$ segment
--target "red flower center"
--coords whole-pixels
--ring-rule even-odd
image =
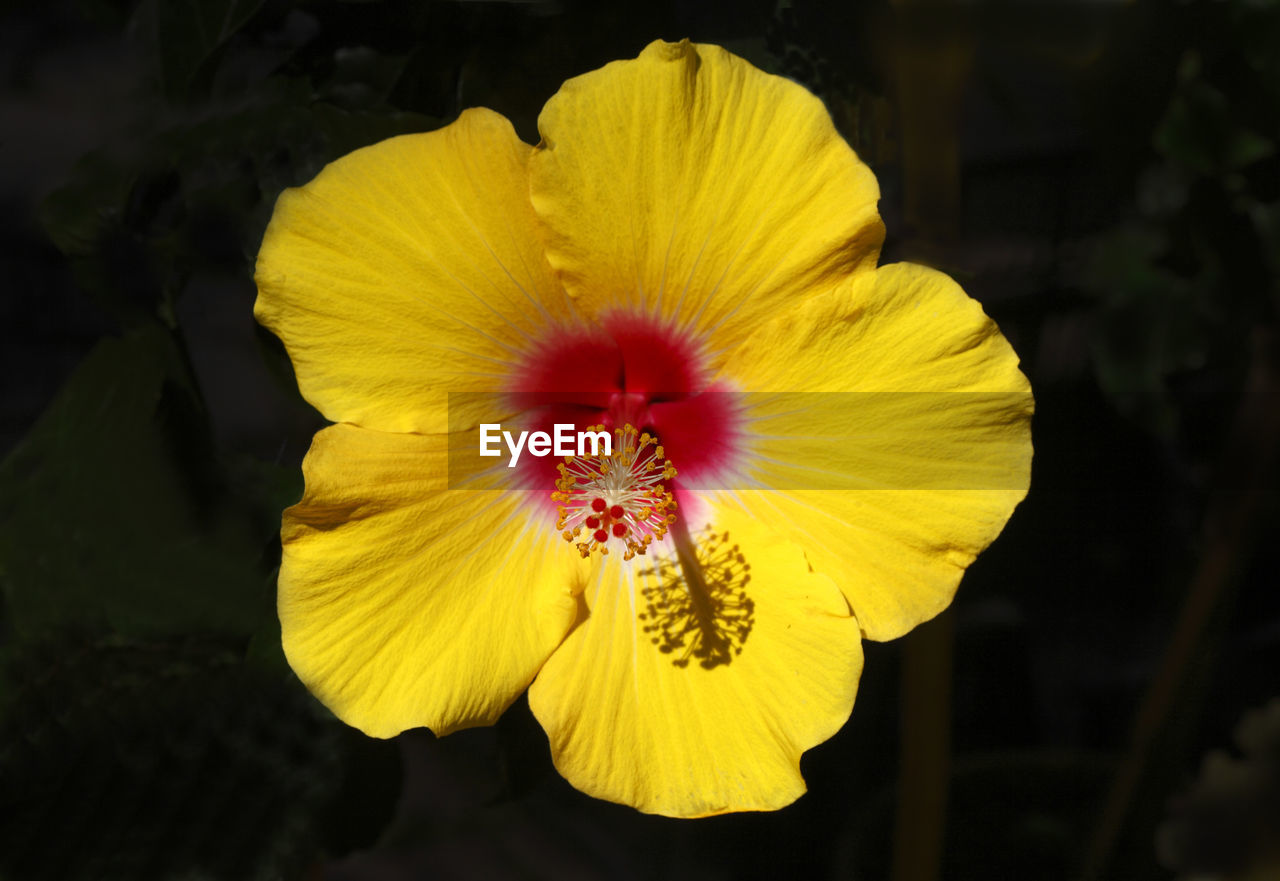
[[[682,489],[706,481],[733,464],[739,423],[729,394],[709,382],[704,356],[696,340],[669,325],[639,316],[616,314],[604,320],[599,330],[561,333],[537,348],[513,383],[512,400],[525,414],[521,427],[551,433],[557,423],[574,425],[577,431],[601,426],[610,431],[632,426],[636,437],[646,434],[661,447],[666,461],[678,467],[678,476],[663,480],[659,487],[679,498]],[[523,486],[548,490],[563,481],[562,459],[525,457],[518,462]],[[592,530],[625,539],[634,529],[618,534],[599,517],[601,525]]]

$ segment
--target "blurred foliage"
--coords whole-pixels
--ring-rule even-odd
[[[29,649],[13,660],[10,673],[24,685],[6,709],[0,753],[0,811],[9,819],[0,829],[0,874],[13,879],[95,878],[110,879],[208,878],[235,881],[296,877],[315,851],[317,818],[341,788],[342,726],[318,714],[303,689],[244,666],[232,647],[197,641],[143,642],[71,636],[71,632]]]
[[[0,877],[18,879],[81,879],[139,881],[171,878],[246,881],[301,877],[318,856],[340,854],[374,839],[387,823],[401,768],[393,751],[354,732],[321,710],[298,682],[242,662],[240,647],[233,641],[188,636],[163,640],[138,640],[68,627],[9,656],[5,674],[20,686],[4,705],[0,747]]]
[[[1173,90],[1150,141],[1155,155],[1141,176],[1130,221],[1099,240],[1082,283],[1098,297],[1093,354],[1098,381],[1116,406],[1164,438],[1186,441],[1203,407],[1223,404],[1204,399],[1226,387],[1228,396],[1240,387],[1250,354],[1250,336],[1256,327],[1275,324],[1280,305],[1277,283],[1280,249],[1275,220],[1280,209],[1280,113],[1280,5],[1239,1],[1182,3],[1174,10],[1191,44],[1182,53]],[[1222,438],[1214,436],[1209,449],[1212,455]]]
[[[203,632],[249,634],[259,619],[270,565],[262,558],[275,528],[274,498],[238,499],[230,490],[209,445],[209,432],[171,337],[156,326],[101,343],[77,371],[23,444],[0,467],[0,581],[15,641],[21,641],[66,624],[106,628],[130,636]]]
[[[40,217],[50,238],[73,262],[79,283],[126,328],[158,316],[170,327],[176,327],[175,302],[194,272],[230,272],[240,276],[253,258],[278,192],[312,178],[324,164],[359,147],[396,134],[434,128],[438,120],[389,106],[385,99],[403,69],[403,59],[383,56],[362,46],[335,49],[324,63],[300,55],[320,29],[315,18],[299,10],[232,36],[216,28],[211,34],[201,22],[220,8],[222,27],[250,24],[261,3],[205,2],[169,4],[145,2],[135,15],[149,26],[136,31],[164,48],[153,64],[153,81],[162,92],[130,144],[112,144],[85,156],[72,172],[68,183],[46,199]],[[186,7],[199,7],[201,16],[188,17]]]
[[[215,54],[246,25],[264,4],[265,0],[141,0],[134,14],[134,23],[149,56],[161,91],[171,100],[179,100],[187,96],[201,73],[213,64]]]
[[[1237,758],[1220,749],[1206,755],[1198,779],[1169,804],[1169,817],[1159,830],[1156,845],[1162,863],[1185,878],[1257,879],[1261,881],[1280,875],[1280,697],[1247,713],[1236,728],[1233,736],[1241,757]]]
[[[1198,496],[1201,525],[1181,591],[1183,604],[1135,714],[1128,753],[1104,803],[1085,863],[1087,877],[1155,876],[1149,847],[1166,800],[1178,789],[1224,677],[1218,667],[1233,648],[1233,639],[1254,624],[1237,623],[1237,600],[1251,565],[1263,569],[1258,535],[1276,528],[1276,509],[1259,501],[1275,483],[1276,333],[1280,316],[1280,245],[1272,221],[1280,204],[1280,117],[1275,111],[1280,93],[1280,3],[1243,0],[1145,5],[1146,15],[1167,15],[1169,39],[1161,54],[1174,50],[1172,74],[1148,135],[1148,150],[1123,221],[1096,239],[1079,281],[1094,300],[1090,317],[1093,373],[1112,406],[1151,434],[1178,481]]]

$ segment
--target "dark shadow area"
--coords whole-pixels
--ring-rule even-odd
[[[655,559],[653,566],[639,570],[638,577],[656,582],[641,589],[646,610],[639,615],[644,631],[661,653],[673,655],[672,664],[683,668],[696,660],[700,668],[711,669],[728,664],[740,653],[754,625],[755,605],[745,589],[751,579],[751,566],[727,532],[717,532],[708,525],[691,537],[692,556],[684,549],[674,558]]]

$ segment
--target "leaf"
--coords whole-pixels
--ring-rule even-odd
[[[143,0],[136,11],[133,23],[136,32],[145,39],[162,92],[172,101],[185,100],[208,59],[249,21],[266,0]]]
[[[1271,139],[1248,127],[1235,117],[1224,94],[1203,81],[1185,83],[1170,105],[1163,121],[1155,133],[1155,144],[1161,152],[1197,172],[1207,175],[1219,175],[1244,168],[1274,153],[1276,145]]]
[[[132,177],[122,171],[119,163],[111,159],[101,150],[84,155],[73,167],[67,181],[47,197],[40,207],[39,216],[42,227],[58,249],[67,256],[85,256],[96,249],[105,230],[111,225],[120,221],[118,215],[133,185]]]
[[[186,386],[176,346],[162,329],[151,325],[122,338],[103,341],[90,353],[25,440],[0,467],[0,589],[7,605],[14,642],[20,643],[52,629],[74,625],[140,636],[174,633],[219,633],[246,636],[257,628],[261,617],[264,535],[256,531],[241,502],[226,491],[210,447],[203,412]]]
[[[1140,226],[1118,229],[1098,241],[1083,283],[1100,298],[1092,354],[1098,383],[1117,409],[1164,437],[1172,436],[1177,426],[1178,410],[1167,384],[1170,376],[1202,365],[1207,359],[1222,320],[1215,312],[1215,301],[1204,292],[1215,289],[1216,279],[1211,267],[1201,266],[1196,277],[1181,277],[1162,263],[1169,244],[1159,227]]]

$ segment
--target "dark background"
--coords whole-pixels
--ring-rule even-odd
[[[1277,534],[1275,456],[1280,428],[1280,6],[1270,2],[867,4],[824,2],[353,2],[293,0],[51,0],[0,12],[0,403],[0,878],[555,878],[1160,879],[1199,872],[1228,879],[1280,868],[1280,708],[1239,721],[1280,695],[1280,602],[1272,544]],[[370,741],[330,718],[294,680],[280,654],[273,599],[280,510],[301,495],[300,460],[321,420],[299,397],[280,344],[252,323],[252,261],[276,195],[346,152],[395,133],[435,128],[473,104],[500,110],[535,144],[537,111],[564,79],[637,52],[654,37],[717,42],[816,91],[882,184],[886,260],[924,261],[953,275],[994,316],[1021,356],[1038,398],[1032,491],[997,542],[973,565],[950,612],[895,644],[868,644],[859,700],[845,729],[803,758],[810,793],[782,812],[687,821],[650,817],[577,794],[552,769],[545,738],[521,699],[495,729]]]

